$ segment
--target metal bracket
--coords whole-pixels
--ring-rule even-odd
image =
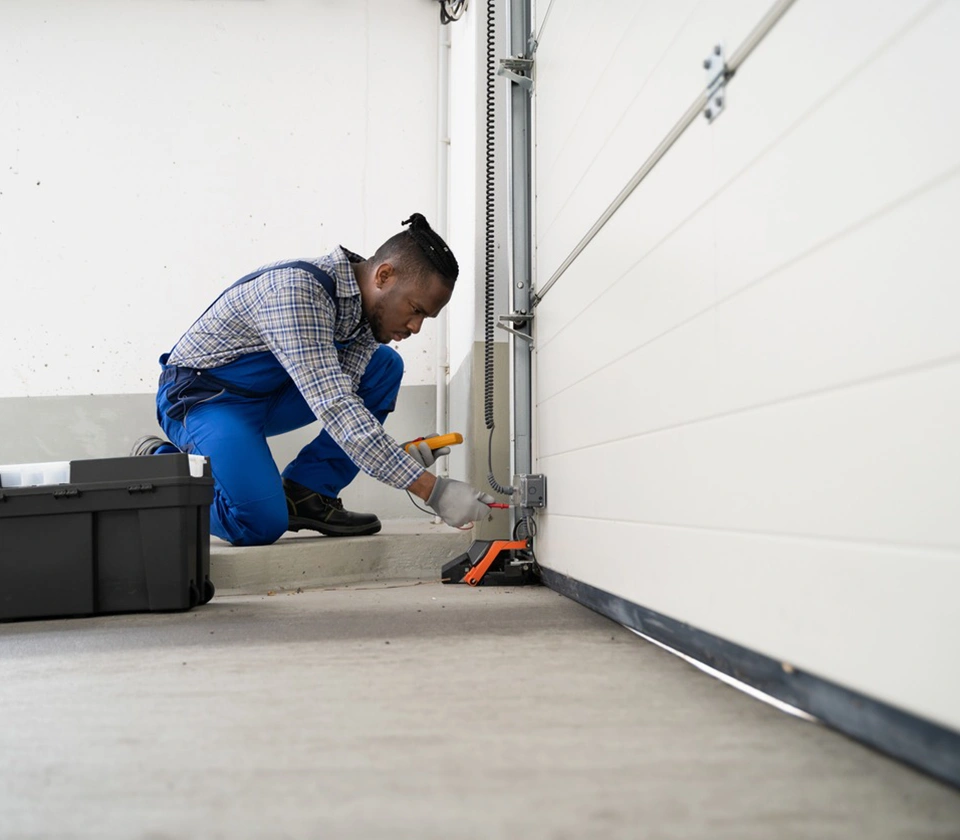
[[[496,75],[504,77],[513,82],[519,85],[529,92],[532,92],[533,86],[533,80],[527,75],[521,75],[521,73],[532,73],[534,62],[533,58],[517,57],[502,58]]]
[[[703,64],[707,77],[706,90],[707,96],[704,115],[711,124],[723,111],[726,104],[726,82],[729,76],[722,43],[718,43],[704,60]]]
[[[519,314],[512,314],[510,315],[500,315],[498,319],[497,327],[506,331],[521,339],[529,342],[532,350],[533,344],[533,337],[512,327],[503,322],[513,323],[521,327],[526,325],[531,319],[533,315]]]

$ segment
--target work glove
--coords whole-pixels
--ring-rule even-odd
[[[439,476],[427,503],[446,524],[454,527],[461,528],[469,523],[480,520],[491,514],[488,504],[494,501],[493,497],[463,482]]]
[[[449,446],[432,451],[424,438],[417,443],[411,440],[400,445],[406,450],[410,456],[426,469],[432,467],[438,458],[450,454],[451,450]],[[428,438],[437,436],[436,431],[424,437]],[[415,444],[408,450],[407,447],[412,443]]]

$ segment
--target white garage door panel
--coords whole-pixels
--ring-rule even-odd
[[[908,27],[917,25],[938,8],[928,0],[881,0],[871,3],[867,12],[862,3],[827,0],[799,0],[789,11],[787,16],[749,58],[749,63],[730,85],[727,96],[730,110],[711,127],[716,157],[716,173],[719,184],[726,183],[830,96],[843,89],[852,74],[865,74],[868,79],[874,70],[871,61],[905,35]],[[916,77],[917,69],[900,65],[899,72],[909,79]],[[889,120],[885,106],[872,120]],[[869,146],[877,148],[876,134]]]
[[[579,20],[572,21],[570,29],[557,29],[558,35],[567,31],[567,38],[546,38],[536,55],[537,84],[542,93],[536,100],[538,125],[544,130],[538,135],[537,166],[543,192],[540,196],[543,230],[547,230],[582,176],[643,90],[645,83],[671,48],[696,6],[695,0],[672,3],[658,15],[652,12],[657,2],[635,4],[632,14],[620,18],[624,27],[611,36],[609,22],[592,6],[571,0],[564,3],[577,9]],[[590,52],[581,49],[580,42],[591,24],[607,36],[606,43]],[[571,76],[578,76],[576,86],[569,83]]]
[[[715,352],[715,327],[713,314],[708,313],[600,370],[587,378],[549,397],[541,398],[538,404],[540,456],[544,458],[579,449],[588,444],[605,443],[675,426],[715,414],[715,387],[719,374]],[[541,354],[539,362],[540,376],[558,380],[563,372],[563,358],[591,357],[592,347],[582,341],[563,343],[563,353]]]
[[[537,193],[538,270],[544,278],[550,276],[654,149],[701,90],[705,80],[702,62],[712,45],[720,38],[737,45],[768,8],[767,0],[728,2],[703,3],[698,6],[633,100],[617,105],[600,89],[594,94],[598,107],[625,108],[612,133],[597,138],[603,144],[597,149],[573,142],[565,146],[550,179],[538,175]],[[563,130],[568,123],[568,111],[564,108],[553,114],[544,114],[537,110],[538,142],[542,142],[544,135]],[[550,49],[548,37],[538,51]],[[659,9],[668,9],[667,4],[660,4]],[[641,15],[638,26],[645,21]],[[611,38],[617,29],[611,28]]]
[[[960,205],[960,169],[951,178],[884,213],[722,302],[716,309],[717,411],[724,412],[832,387],[960,355],[960,285],[954,264],[957,209]]]
[[[640,313],[655,320],[644,339],[637,339],[633,322],[624,337],[629,347],[660,333],[699,311],[704,304],[700,294],[709,293],[709,304],[713,299],[713,251],[714,231],[712,219],[704,215],[684,224],[711,193],[710,139],[705,125],[687,132],[663,162],[644,182],[643,189],[635,191],[574,262],[537,309],[536,334],[538,346],[545,349],[555,340],[564,341],[561,330],[612,332],[608,324],[583,328],[579,320],[588,316],[592,306],[607,294],[639,294],[637,279],[646,276],[649,270],[644,261],[655,255],[658,261],[678,260],[670,274],[679,280],[664,291],[666,295],[683,299],[686,294],[684,287],[689,283],[697,286],[692,303],[671,308],[664,299],[664,311],[654,308],[646,298]]]
[[[541,458],[541,469],[550,477],[550,513],[616,520],[934,547],[960,548],[960,519],[957,515],[960,478],[960,361],[941,367],[605,444]]]
[[[655,210],[636,231],[647,240],[646,223],[658,231],[669,229],[751,161],[762,156],[743,184],[721,199],[719,241],[722,256],[735,255],[761,262],[745,275],[753,278],[768,265],[754,244],[776,224],[783,235],[800,237],[806,246],[824,239],[823,229],[834,231],[863,217],[862,207],[875,207],[877,191],[894,198],[918,183],[916,163],[908,152],[893,161],[904,177],[890,172],[885,147],[876,153],[885,156],[884,178],[877,178],[877,163],[862,151],[878,148],[877,137],[896,137],[906,151],[928,141],[925,119],[915,120],[912,88],[925,85],[929,113],[948,125],[952,117],[940,104],[947,90],[929,90],[931,75],[941,80],[939,87],[949,86],[949,71],[930,69],[928,60],[916,63],[908,45],[920,43],[919,55],[924,55],[924,29],[932,25],[949,34],[951,26],[938,19],[940,14],[957,15],[960,7],[942,8],[920,3],[887,2],[863,16],[855,7],[844,6],[839,20],[824,27],[824,4],[811,2],[790,11],[791,16],[803,10],[802,30],[797,37],[772,34],[751,58],[752,71],[740,75],[731,87],[731,109],[713,127],[697,122],[687,134],[705,131],[704,159],[687,154],[682,165],[692,167],[682,180],[683,197],[660,194],[650,203]],[[595,136],[583,137],[569,128],[569,114],[577,109],[560,95],[560,107],[538,108],[538,221],[541,233],[539,252],[541,283],[548,278],[643,160],[636,150],[603,150],[604,163],[593,160],[594,149],[603,146],[604,132],[616,130],[618,139],[631,131],[629,125],[617,125],[621,112],[609,106],[615,101],[630,102],[632,94],[600,84],[588,106],[586,125]],[[622,172],[611,173],[608,182],[618,186],[595,207],[595,216],[578,220],[584,208],[577,193],[573,208],[563,208],[571,179],[584,181],[576,189],[585,189],[597,179],[592,174],[598,165],[616,166],[618,153]],[[948,133],[940,132],[937,153],[926,160],[926,174],[933,177],[958,159]],[[546,168],[540,150],[557,136],[567,137],[568,156],[580,149],[580,157]],[[762,190],[777,212],[772,215],[766,205],[755,218],[731,212],[745,205],[740,190]],[[578,217],[561,237],[544,231],[545,219],[561,209]],[[834,183],[835,174],[825,162],[850,152],[857,165],[845,170],[846,183]],[[818,28],[829,31],[817,53],[818,74],[809,73],[810,33]],[[788,258],[799,252],[793,242],[777,248],[774,240],[771,250]],[[785,204],[781,196],[795,184],[806,189],[794,200]],[[938,49],[932,59],[946,65],[950,60],[949,49]],[[805,113],[832,91],[824,112]],[[846,198],[824,214],[825,196]],[[878,65],[892,76],[881,84],[874,83]],[[681,153],[678,145],[657,168],[668,166]],[[615,75],[621,86],[635,77],[618,71]],[[537,102],[549,96],[550,86],[542,83]],[[886,91],[899,105],[894,109],[883,104]],[[835,29],[865,16],[861,27]],[[740,272],[739,261],[728,262],[726,273]],[[795,231],[783,225],[809,224],[813,229]],[[866,106],[861,84],[873,91]],[[794,169],[782,172],[784,157]],[[642,188],[649,195],[654,189],[647,181]],[[856,79],[844,78],[859,67]],[[638,27],[648,23],[641,14]]]
[[[830,388],[960,354],[960,288],[953,265],[955,250],[956,208],[960,206],[960,172],[952,178],[765,279],[696,318],[621,357],[603,351],[609,341],[642,338],[627,327],[643,320],[628,294],[606,295],[576,323],[609,323],[611,331],[596,342],[591,331],[570,329],[538,353],[540,454],[546,456],[582,447],[585,439],[601,443]],[[680,282],[668,262],[657,279],[650,275],[656,261],[653,257],[642,264],[648,271],[625,282],[644,284]],[[917,253],[923,254],[926,270],[918,271]],[[684,236],[676,237],[677,248],[685,248]]]
[[[538,139],[538,165],[547,172],[555,165],[557,156],[566,139],[582,119],[584,112],[594,100],[598,82],[602,84],[611,72],[616,72],[621,67],[619,42],[610,43],[609,17],[621,21],[624,27],[615,35],[622,42],[627,41],[627,52],[632,52],[628,36],[632,21],[643,13],[646,3],[630,0],[605,0],[601,14],[596,7],[569,0],[557,0],[551,23],[555,37],[547,37],[545,42],[550,47],[536,55],[536,79],[543,87],[544,95],[538,106],[546,113],[561,115],[562,122],[556,131],[551,130]],[[694,0],[685,0],[681,5],[692,7]],[[605,114],[616,113],[617,109],[607,108]],[[563,21],[556,19],[562,13]]]
[[[960,204],[960,112],[954,105],[960,2],[797,0],[730,81],[726,112],[712,124],[697,118],[540,301],[535,322],[535,464],[551,485],[536,552],[543,566],[960,731],[960,612],[955,605],[960,577],[960,294],[955,255]],[[551,86],[551,72],[537,78],[536,96],[536,283],[541,289],[702,89],[704,52],[719,38],[733,51],[774,1],[679,4],[648,0],[633,21],[605,20],[611,53],[578,84]],[[536,61],[560,64],[579,35],[550,18]],[[586,0],[557,0],[584,29]]]
[[[538,362],[538,400],[544,400],[604,366],[662,335],[711,306],[715,298],[712,248],[702,246],[713,235],[712,219],[702,213],[685,225],[618,282],[609,293],[573,316],[570,327],[557,334],[553,340],[539,345]],[[551,300],[552,292],[538,308],[538,315],[549,327],[550,311],[564,299]]]
[[[542,37],[544,33],[544,26],[547,20],[557,21],[565,15],[569,15],[572,10],[572,4],[562,2],[562,0],[534,0],[532,4],[532,17],[534,22],[533,31]],[[564,30],[563,20],[555,24],[557,28]]]
[[[899,549],[892,547],[785,538],[618,522],[602,522],[552,515],[542,524],[537,552],[551,559],[551,568],[582,580],[588,560],[590,584],[685,622],[694,616],[697,627],[874,697],[960,730],[960,679],[947,658],[955,651],[950,640],[960,638],[960,612],[956,608],[956,592],[960,590],[960,557],[957,553]],[[924,607],[904,620],[904,589],[923,586]]]
[[[960,3],[944,3],[896,41],[865,70],[814,111],[716,199],[718,293],[721,297],[774,269],[960,165],[956,109],[944,106],[955,97],[951,50],[960,29]],[[729,131],[748,144],[749,136],[739,132],[734,104],[716,125],[718,132]],[[737,84],[752,85],[748,66]],[[918,253],[918,270],[926,270],[922,253]]]

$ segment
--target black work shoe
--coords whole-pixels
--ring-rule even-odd
[[[303,529],[315,530],[327,536],[358,536],[375,534],[381,530],[381,523],[377,516],[373,514],[348,512],[343,509],[343,504],[339,498],[326,497],[290,480],[282,479],[287,502],[290,531],[299,531]]]
[[[133,445],[130,452],[130,457],[152,455],[163,445],[172,445],[167,441],[155,435],[145,435],[136,441]]]

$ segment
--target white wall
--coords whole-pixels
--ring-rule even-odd
[[[487,2],[471,2],[462,18],[448,27],[451,44],[449,93],[450,99],[449,243],[460,263],[461,273],[449,310],[450,405],[448,429],[464,433],[467,445],[455,448],[449,459],[451,476],[486,486],[488,435],[483,422],[482,343],[484,339],[486,138],[485,130]],[[509,269],[506,238],[509,197],[506,175],[508,168],[506,136],[508,99],[507,81],[497,77],[495,89],[497,122],[495,131],[494,280],[496,293],[495,314],[506,313]],[[494,448],[494,461],[502,482],[508,465],[509,422],[498,420]],[[495,15],[496,60],[507,54],[504,3],[497,2]],[[502,408],[508,404],[509,368],[500,363],[495,376],[495,407]],[[495,328],[494,341],[499,344],[506,343],[507,333]]]
[[[437,188],[437,4],[429,0],[178,2],[171,0],[4,0],[0,10],[0,267],[4,320],[4,363],[0,368],[0,397],[152,392],[158,371],[156,360],[226,284],[259,265],[277,259],[320,255],[340,243],[369,254],[414,210],[435,216]],[[436,355],[433,324],[400,348],[407,365],[406,385],[434,384]]]
[[[461,269],[456,290],[448,307],[449,327],[449,355],[451,371],[457,371],[471,352],[476,336],[477,304],[476,293],[478,274],[483,268],[483,242],[481,237],[483,200],[480,168],[482,164],[482,116],[479,109],[482,79],[478,41],[483,25],[483,4],[471,3],[461,19],[447,26],[451,47],[449,67],[449,124],[450,128],[448,244],[457,256]]]
[[[960,613],[955,606],[960,584],[960,337],[953,229],[960,212],[960,119],[953,101],[952,51],[960,32],[960,3],[798,1],[730,82],[726,111],[712,126],[699,117],[547,294],[536,315],[538,464],[550,481],[549,507],[541,521],[540,563],[659,612],[945,725],[960,730]],[[769,8],[769,1],[612,3],[603,17],[578,0],[553,0],[537,54],[537,280],[542,286],[704,87],[703,58],[718,39],[732,52]],[[570,62],[573,53],[603,57],[594,62]]]
[[[449,26],[451,43],[450,89],[450,127],[451,131],[449,240],[461,266],[461,275],[450,308],[450,357],[452,370],[458,370],[473,351],[474,343],[484,339],[485,230],[486,150],[486,42],[487,2],[470,3],[461,20]],[[509,264],[506,243],[508,206],[507,110],[509,106],[507,82],[498,76],[495,80],[496,113],[494,173],[495,183],[494,226],[494,270],[497,299],[496,313],[506,313]],[[502,2],[496,4],[495,55],[497,61],[506,55],[505,13]],[[506,342],[506,333],[497,329],[494,340]]]

